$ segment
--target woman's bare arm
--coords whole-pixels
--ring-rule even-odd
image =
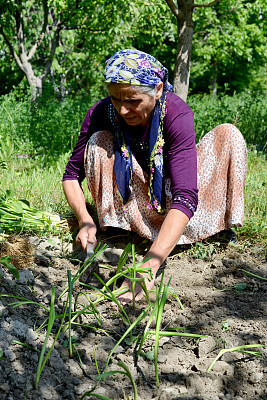
[[[162,225],[159,233],[156,239],[147,254],[147,256],[153,256],[150,260],[143,264],[141,268],[146,267],[150,268],[153,276],[152,280],[145,279],[145,283],[148,290],[152,290],[156,276],[157,271],[176,245],[184,231],[189,219],[182,211],[175,209],[171,209],[168,213]],[[127,303],[132,301],[133,296],[131,290],[131,285],[129,279],[126,278],[120,287],[128,287],[129,291],[122,295],[117,298],[122,303]],[[140,286],[136,284],[135,289],[135,300],[137,301],[143,297],[143,292]]]
[[[171,252],[178,242],[178,241],[183,233],[189,219],[182,211],[175,209],[170,209],[162,225],[159,233],[156,239],[152,245],[147,255],[152,255],[152,259],[158,260],[159,266],[160,266]]]
[[[88,212],[86,206],[84,194],[77,180],[64,180],[63,183],[63,189],[67,200],[70,206],[77,218],[79,224],[80,230],[76,238],[76,242],[82,246],[85,251],[86,249],[87,242],[92,243],[94,247],[97,243],[96,236],[96,226],[92,218]]]

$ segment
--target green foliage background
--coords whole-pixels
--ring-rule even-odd
[[[64,98],[69,96],[86,95],[94,102],[103,94],[104,88],[102,75],[105,60],[121,48],[134,47],[152,54],[162,62],[169,70],[172,82],[175,61],[177,38],[177,22],[164,0],[135,1],[125,0],[86,0],[75,2],[67,0],[50,0],[49,5],[49,29],[31,62],[36,75],[40,76],[48,59],[55,28],[55,22],[60,19],[62,28],[51,71],[45,82],[45,90],[47,95],[59,88]],[[239,0],[221,0],[211,7],[195,8],[193,13],[194,27],[190,90],[192,94],[210,93],[214,81],[218,94],[225,93],[225,84],[229,94],[253,88],[259,90],[266,90],[266,17],[266,2],[262,0]],[[8,0],[0,6],[1,17],[0,28],[0,75],[1,81],[0,94],[6,94],[25,79],[13,58],[12,52],[1,34],[1,26],[17,53],[16,32],[16,12],[20,9],[24,17],[24,27],[25,47],[28,52],[41,31],[44,15],[41,1],[35,2],[31,0]],[[197,0],[196,4],[205,4],[207,0]]]
[[[129,0],[86,0],[75,2],[68,0],[50,0],[49,30],[31,63],[35,73],[39,77],[49,57],[49,51],[55,30],[54,19],[60,18],[63,23],[50,74],[44,82],[43,95],[37,102],[31,104],[28,82],[14,60],[11,49],[0,35],[0,193],[13,188],[16,196],[28,199],[33,206],[60,212],[67,210],[66,200],[60,188],[62,175],[72,148],[77,139],[83,119],[90,106],[103,97],[107,95],[103,78],[105,62],[114,52],[122,48],[134,47],[154,55],[169,69],[170,81],[172,81],[175,62],[177,38],[177,22],[164,0],[137,0],[133,3]],[[249,153],[250,167],[247,182],[246,196],[247,212],[246,223],[243,229],[246,233],[266,232],[266,148],[267,139],[266,118],[267,101],[266,94],[267,85],[266,80],[266,2],[262,0],[221,0],[211,7],[196,8],[193,15],[194,23],[193,48],[189,94],[187,101],[195,113],[195,126],[197,141],[212,128],[224,122],[234,123],[244,135],[249,149],[254,149]],[[22,11],[25,22],[24,26],[27,50],[31,47],[41,30],[43,14],[41,1],[25,0],[7,0],[0,4],[0,24],[17,52],[15,13],[18,8]],[[206,0],[198,0],[197,4],[205,4]]]
[[[31,154],[42,159],[43,164],[56,162],[60,156],[70,152],[78,137],[82,122],[89,108],[95,102],[91,98],[80,96],[74,98],[70,97],[60,104],[55,97],[43,97],[38,103],[31,105],[29,99],[19,98],[19,90],[0,97],[0,158],[7,160],[15,153],[24,155]],[[243,134],[248,145],[255,145],[263,149],[267,141],[266,117],[267,103],[266,95],[249,90],[240,94],[218,96],[200,95],[190,95],[188,101],[195,114],[195,127],[197,140],[214,127],[225,122],[234,123]]]

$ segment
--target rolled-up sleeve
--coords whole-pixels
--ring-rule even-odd
[[[198,202],[197,173],[197,157],[195,140],[194,121],[194,116],[193,112],[188,105],[171,92],[171,98],[167,99],[167,111],[165,127],[168,144],[167,157],[167,167],[171,183],[172,203],[171,208],[178,209],[187,215],[190,220],[196,210]]]

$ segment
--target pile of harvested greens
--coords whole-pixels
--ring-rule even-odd
[[[42,211],[31,207],[27,200],[15,198],[11,191],[7,190],[4,194],[0,195],[0,231],[7,233],[15,232],[20,233],[40,233],[38,234],[49,233],[54,234],[58,233],[64,229],[68,229],[68,225],[65,219],[61,219],[59,215],[50,212]]]

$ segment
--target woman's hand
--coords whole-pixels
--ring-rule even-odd
[[[143,264],[140,268],[147,267],[151,268],[153,278],[151,282],[146,277],[145,282],[147,290],[151,290],[155,280],[157,271],[175,246],[183,233],[189,219],[181,210],[171,209],[168,213],[161,227],[159,234],[146,256],[153,256],[150,260]],[[126,278],[120,288],[127,287],[129,291],[117,297],[122,304],[131,302],[133,297],[131,286],[130,279]],[[136,284],[134,293],[136,301],[142,298],[144,294],[140,286]]]
[[[94,248],[97,244],[96,234],[97,230],[97,229],[95,224],[91,222],[87,222],[82,224],[79,232],[76,237],[76,242],[80,245],[81,245],[85,252],[86,250],[87,243],[92,243]]]
[[[75,214],[78,220],[79,224],[80,230],[76,238],[76,242],[81,245],[85,252],[86,250],[86,246],[88,242],[93,244],[94,248],[97,245],[96,234],[97,229],[95,224],[92,218],[89,214],[87,210],[84,195],[80,185],[77,180],[67,180],[63,182],[63,187],[66,198],[71,208]]]
[[[152,278],[151,280],[150,274],[146,273],[139,274],[138,272],[135,277],[144,278],[144,283],[148,292],[153,288],[157,272],[161,265],[161,260],[157,257],[152,258],[140,266],[140,268],[151,268]],[[120,289],[126,288],[129,290],[123,294],[118,296],[118,300],[119,300],[121,304],[126,304],[132,302],[133,296],[131,289],[131,282],[129,278],[126,278],[121,285]],[[144,292],[141,286],[136,282],[134,292],[135,301],[140,300],[144,296]]]

